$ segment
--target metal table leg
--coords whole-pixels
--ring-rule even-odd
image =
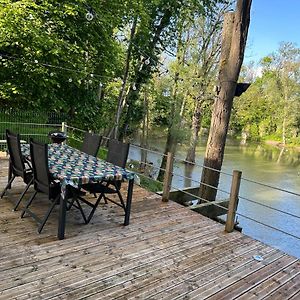
[[[58,232],[57,236],[59,240],[60,240],[64,239],[65,229],[66,218],[67,204],[66,197],[67,189],[66,187],[66,191],[62,192],[60,197],[60,201],[59,216]]]
[[[132,180],[129,180],[127,194],[127,199],[126,204],[125,215],[124,226],[129,225],[130,215],[131,206],[132,198],[133,191],[134,179],[130,179]]]

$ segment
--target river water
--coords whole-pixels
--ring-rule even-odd
[[[287,253],[300,258],[300,201],[300,197],[284,192],[264,186],[249,182],[247,179],[260,183],[273,186],[299,194],[300,194],[300,152],[288,150],[282,150],[275,147],[258,145],[252,145],[242,146],[237,142],[233,140],[228,140],[226,146],[222,171],[227,174],[221,174],[219,188],[225,192],[218,192],[217,199],[226,199],[230,190],[231,180],[231,175],[233,170],[238,170],[242,171],[242,178],[240,190],[240,197],[238,209],[238,213],[247,217],[259,221],[255,222],[242,216],[238,216],[239,225],[243,228],[243,233],[274,247],[278,248]],[[205,140],[196,150],[196,166],[188,166],[181,161],[176,161],[174,167],[174,175],[172,183],[173,188],[181,188],[193,186],[199,186],[205,149]],[[148,153],[148,161],[153,163],[153,166],[160,166],[161,156],[156,153]],[[129,158],[136,160],[140,160],[140,150],[135,147],[130,148]],[[154,145],[157,151],[162,152],[164,148],[164,140],[152,140],[149,144]],[[180,145],[176,154],[176,158],[184,160],[186,153],[186,146]],[[294,215],[299,216],[299,218],[256,204],[250,201],[254,201]],[[264,223],[282,231],[278,231],[257,222]],[[286,232],[299,237],[299,239],[283,233]],[[189,179],[183,177],[189,177]]]

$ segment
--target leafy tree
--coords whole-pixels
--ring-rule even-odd
[[[0,88],[0,106],[5,107],[45,109],[68,112],[72,119],[91,120],[99,111],[99,82],[105,83],[109,78],[118,76],[121,49],[118,42],[114,37],[115,28],[121,27],[126,9],[126,5],[117,1],[110,1],[108,9],[104,2],[96,0],[90,1],[82,0],[74,2],[65,0],[61,1],[17,1],[1,0],[0,5],[0,53],[1,57]]]
[[[299,48],[290,43],[282,43],[277,51],[261,60],[262,70],[262,76],[257,78],[246,93],[234,103],[234,108],[236,113],[230,126],[243,132],[244,136],[253,140],[258,140],[270,137],[280,140],[284,144],[296,139],[299,133],[299,106],[300,102],[299,93],[300,89],[299,72],[300,61]]]
[[[191,0],[187,1],[153,0],[151,1],[144,1],[143,12],[139,17],[140,22],[133,40],[132,69],[131,77],[130,81],[132,84],[129,89],[126,99],[126,103],[124,111],[123,125],[121,131],[121,136],[127,135],[134,130],[141,120],[143,116],[142,112],[141,101],[139,101],[139,92],[143,85],[147,84],[154,73],[160,67],[159,58],[162,52],[176,49],[178,37],[178,33],[181,29],[183,19],[193,20],[195,16],[202,15],[215,8],[216,4],[223,1],[213,1],[207,0],[202,2]]]

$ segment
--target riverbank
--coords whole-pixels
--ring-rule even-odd
[[[281,142],[272,140],[267,140],[263,142],[264,144],[268,145],[273,146],[280,149],[289,149],[300,152],[300,146],[295,146],[285,145]]]

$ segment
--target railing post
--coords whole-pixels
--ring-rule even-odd
[[[65,133],[67,137],[67,126],[66,122],[62,122],[61,131]],[[66,144],[66,141],[64,141],[63,144]]]
[[[66,122],[62,122],[61,131],[67,134],[67,126]]]
[[[163,189],[162,201],[166,202],[169,200],[169,196],[173,174],[173,157],[174,159],[173,153],[169,152],[168,151],[167,159],[166,168],[164,176]]]
[[[234,229],[235,220],[236,212],[238,204],[238,197],[242,172],[234,169],[233,174],[231,188],[229,204],[228,209],[227,218],[225,227],[225,231],[228,232],[232,232]]]

